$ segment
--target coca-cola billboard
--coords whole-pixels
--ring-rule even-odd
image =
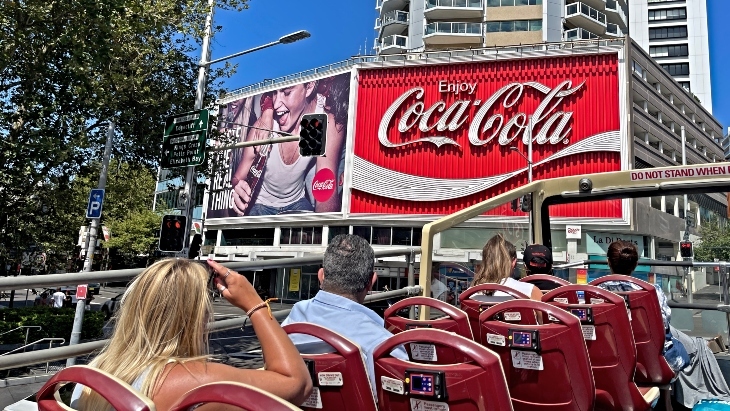
[[[212,174],[208,195],[206,218],[217,218],[341,212],[344,174],[350,83],[351,73],[338,75],[287,86],[280,89],[242,98],[220,105],[218,129],[226,135],[227,144],[238,142],[278,137],[288,134],[297,135],[303,114],[322,113],[329,115],[326,139],[326,155],[321,157],[301,157],[298,141],[218,152],[212,159],[217,166]]]
[[[363,69],[359,70],[350,213],[417,214],[448,214],[527,183],[528,177],[527,163],[517,150],[527,155],[529,140],[533,146],[533,179],[621,170],[622,135],[620,124],[618,57],[614,54],[486,62]],[[588,205],[560,206],[550,212],[558,216],[622,218],[620,201],[606,201]],[[489,214],[525,215],[503,207]]]

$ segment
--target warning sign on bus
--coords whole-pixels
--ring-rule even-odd
[[[721,176],[730,175],[730,165],[702,165],[698,166],[685,167],[680,169],[664,170],[658,170],[646,169],[633,171],[630,173],[632,181],[654,180],[667,179],[676,179],[690,177],[700,177]]]

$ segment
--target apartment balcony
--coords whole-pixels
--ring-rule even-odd
[[[375,28],[380,30],[380,36],[388,36],[402,33],[408,28],[409,18],[409,13],[401,10],[394,10],[383,15],[380,21],[380,26]]]
[[[407,8],[408,4],[408,0],[376,0],[376,7],[380,12],[381,16],[391,11],[396,10],[403,10]]]
[[[612,23],[617,25],[625,31],[628,27],[628,19],[624,12],[622,7],[618,4],[616,0],[605,0],[605,12],[607,19],[607,23]]]
[[[578,28],[583,28],[591,32],[602,36],[606,30],[607,23],[605,14],[581,2],[565,5],[566,14],[565,14],[566,22]]]
[[[590,40],[599,38],[599,36],[589,31],[582,28],[574,28],[576,29],[566,30],[563,34],[563,41],[569,41]]]
[[[383,37],[380,43],[379,48],[379,54],[394,54],[406,52],[408,48],[408,37],[400,35],[390,35],[392,36]]]
[[[618,25],[610,23],[607,23],[606,34],[607,36],[622,37],[625,35],[621,28]]]
[[[376,38],[374,39],[373,50],[375,54],[378,54],[380,51],[380,42],[378,38]]]
[[[426,29],[423,38],[425,44],[430,45],[482,45],[482,29],[483,25],[479,23],[441,22],[431,23],[426,25]]]
[[[484,13],[482,0],[426,0],[424,15],[428,19],[481,19]]]

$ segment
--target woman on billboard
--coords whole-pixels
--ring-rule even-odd
[[[277,137],[277,131],[298,135],[302,115],[313,113],[325,113],[329,116],[326,140],[326,157],[300,157],[298,141],[262,146],[243,148],[240,161],[231,178],[232,191],[231,208],[237,215],[271,215],[295,212],[335,212],[341,210],[341,195],[337,189],[345,140],[349,91],[349,75],[341,75],[332,78],[295,85],[265,94],[260,99],[261,114],[247,134],[246,141]],[[314,175],[312,183],[307,184],[307,174]]]

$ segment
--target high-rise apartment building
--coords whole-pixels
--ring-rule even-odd
[[[375,26],[378,35],[374,46],[377,54],[394,54],[409,51],[430,51],[593,39],[622,37],[628,34],[687,90],[691,90],[708,111],[712,111],[706,0],[440,0],[376,0],[377,16]]]
[[[708,32],[706,0],[629,0],[631,14],[630,23],[630,36],[686,89],[691,91],[708,111],[712,113],[712,105]]]

